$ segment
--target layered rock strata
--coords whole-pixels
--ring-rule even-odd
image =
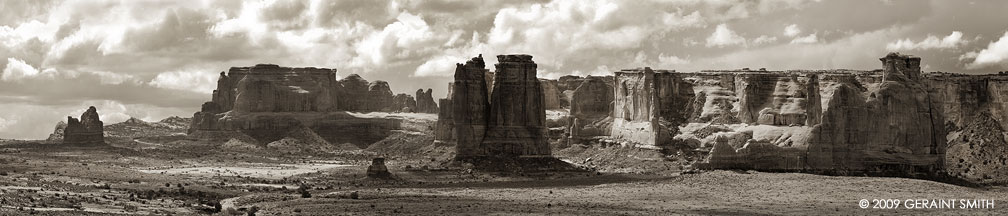
[[[655,148],[667,145],[678,130],[677,126],[686,122],[690,113],[692,113],[691,106],[694,96],[693,83],[686,82],[683,75],[672,71],[655,71],[649,68],[633,70],[624,70],[616,73],[615,79],[614,104],[612,115],[613,121],[610,133],[613,139],[635,146],[647,148]]]
[[[456,146],[456,159],[488,157],[551,157],[551,152],[546,141],[547,130],[545,126],[545,111],[543,89],[536,75],[537,66],[529,55],[499,55],[491,88],[487,84],[485,64],[481,55],[457,66],[451,97]],[[492,92],[488,99],[488,91]]]
[[[336,79],[336,69],[314,68],[291,68],[265,64],[261,64],[251,67],[233,67],[226,73],[222,72],[212,100],[203,104],[200,111],[195,113],[188,132],[190,137],[200,139],[227,139],[235,137],[251,137],[262,143],[269,143],[283,138],[293,131],[308,131],[316,133],[330,143],[351,143],[360,146],[365,146],[389,135],[391,131],[399,128],[399,123],[397,119],[377,118],[346,113],[350,112],[395,112],[412,111],[416,109],[416,103],[410,95],[394,96],[387,82],[381,81],[368,82],[354,73],[342,79]]]
[[[63,143],[71,145],[98,145],[105,144],[104,135],[103,123],[100,119],[95,107],[91,106],[83,113],[79,119],[68,116],[66,126],[63,132]]]

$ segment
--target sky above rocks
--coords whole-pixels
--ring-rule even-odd
[[[105,124],[124,121],[131,116],[153,122],[169,116],[191,116],[210,96],[219,73],[231,67],[270,63],[286,66],[337,68],[341,77],[356,73],[369,80],[388,80],[394,92],[412,94],[417,88],[433,88],[436,99],[444,97],[456,63],[483,53],[490,65],[496,62],[495,54],[531,53],[539,66],[539,76],[550,79],[565,75],[606,75],[623,68],[647,67],[685,71],[709,69],[764,68],[772,70],[799,69],[879,69],[879,58],[891,50],[923,57],[923,70],[977,74],[998,72],[1008,68],[1008,1],[927,1],[909,0],[817,1],[783,0],[762,1],[724,0],[601,0],[457,1],[453,0],[213,1],[93,1],[1,0],[0,15],[0,138],[45,139],[57,122],[82,113],[89,106],[96,106]]]

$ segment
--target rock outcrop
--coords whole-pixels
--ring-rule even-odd
[[[487,127],[487,122],[489,119],[489,90],[485,76],[488,70],[485,67],[485,63],[481,55],[468,61],[464,64],[457,64],[452,87],[451,101],[453,114],[456,146],[456,159],[462,159],[487,155],[484,150],[482,143]]]
[[[952,135],[944,158],[947,172],[953,176],[977,183],[990,184],[999,184],[1008,183],[1008,153],[1008,141],[1005,136],[1005,131],[1001,126],[999,121],[993,117],[991,113],[984,111],[971,118],[973,120],[958,133]]]
[[[610,131],[612,118],[608,118],[612,113],[614,94],[613,86],[600,77],[589,76],[573,91],[570,103],[570,115],[571,119],[568,126],[569,142],[574,143],[580,143],[585,139],[589,139],[598,136],[606,136],[610,135]]]
[[[530,55],[498,55],[493,88],[490,104],[490,117],[487,123],[487,132],[483,142],[483,150],[489,155],[500,155],[530,157],[551,157],[551,151],[547,142],[547,129],[545,125],[545,102],[542,86],[537,77],[537,66]]]
[[[398,112],[417,112],[417,103],[415,99],[411,96],[407,94],[398,94],[393,97],[393,104],[391,107],[391,111]]]
[[[439,109],[438,105],[434,100],[432,94],[432,89],[427,88],[426,92],[419,88],[416,92],[416,96],[417,110],[416,112],[423,113],[438,113],[438,109]]]
[[[64,144],[75,145],[98,145],[105,144],[104,135],[103,123],[100,119],[95,107],[91,106],[83,113],[79,119],[68,116],[66,127],[64,131],[63,142]]]
[[[222,72],[212,100],[203,104],[200,111],[194,114],[188,133],[190,138],[220,140],[226,141],[231,138],[252,137],[260,144],[271,143],[285,138],[294,131],[308,130],[332,144],[351,143],[363,147],[382,139],[400,127],[401,119],[376,117],[351,113],[414,111],[417,103],[408,95],[394,96],[388,83],[384,81],[369,82],[354,73],[338,81],[335,69],[315,68],[292,68],[266,64],[261,64],[251,67],[233,67],[226,74]],[[304,139],[309,141],[317,139]]]
[[[366,110],[371,111],[377,111],[390,112],[393,105],[392,101],[394,96],[392,92],[388,83],[384,81],[374,81],[369,84],[368,97],[367,97],[369,104]]]
[[[438,120],[436,124],[434,141],[435,145],[444,146],[455,146],[456,142],[455,137],[455,126],[453,108],[454,108],[451,99],[440,99],[440,109],[438,115]]]
[[[684,75],[670,71],[654,71],[648,68],[616,72],[615,81],[613,121],[610,133],[613,139],[617,140],[625,145],[629,145],[647,148],[657,148],[667,145],[678,131],[677,126],[686,122],[691,111],[694,92],[692,84],[686,81]]]
[[[53,133],[51,133],[47,139],[47,141],[62,141],[64,137],[65,130],[68,124],[64,121],[59,121],[55,127]]]
[[[463,64],[457,65],[451,98],[453,117],[455,124],[456,158],[462,160],[473,158],[496,157],[513,158],[524,157],[551,157],[551,151],[546,140],[545,111],[543,90],[536,74],[537,66],[529,55],[499,55],[492,87],[488,89],[485,65],[481,55]],[[489,101],[486,93],[492,89]]]
[[[392,175],[387,168],[385,164],[385,158],[374,158],[368,168],[365,175],[369,178],[382,179],[389,179],[393,178]]]
[[[561,108],[565,107],[566,102],[565,102],[562,91],[559,90],[556,80],[543,79],[539,79],[541,84],[544,97],[544,105],[547,110],[561,109]]]
[[[847,174],[858,173],[909,176],[934,176],[942,169],[945,150],[945,122],[937,98],[931,94],[919,71],[919,58],[891,53],[882,59],[883,69],[874,71],[798,71],[776,72],[743,70],[739,71],[705,71],[695,75],[696,99],[693,103],[694,112],[684,128],[699,128],[676,135],[675,139],[710,149],[709,156],[701,166],[712,168],[733,168],[786,171],[802,171]],[[716,125],[735,125],[723,132],[702,132]]]

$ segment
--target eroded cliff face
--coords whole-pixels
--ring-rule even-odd
[[[572,93],[570,104],[570,119],[568,127],[568,135],[569,143],[580,143],[586,139],[590,139],[597,136],[609,136],[612,120],[611,115],[613,110],[614,90],[611,82],[607,82],[603,77],[598,77],[588,76],[576,88]]]
[[[612,114],[613,121],[610,132],[612,138],[623,144],[647,148],[656,148],[667,145],[678,131],[677,125],[684,124],[692,112],[694,96],[693,84],[686,81],[682,75],[668,71],[654,71],[649,68],[635,70],[625,70],[616,73],[614,88],[614,106]]]
[[[551,158],[551,150],[547,141],[547,134],[543,87],[536,75],[537,66],[529,55],[499,55],[494,74],[495,78],[491,81],[484,76],[488,74],[482,56],[476,57],[463,64],[457,64],[454,80],[450,94],[451,116],[454,128],[440,127],[437,131],[447,132],[454,129],[457,160],[468,160],[486,158]],[[452,139],[443,135],[438,141],[444,142]],[[442,104],[448,101],[442,99]]]
[[[933,96],[937,98],[945,117],[944,128],[948,131],[945,161],[946,171],[950,175],[978,183],[1008,183],[1008,145],[1005,130],[1008,117],[1006,111],[1008,105],[1008,76],[998,75],[988,75],[972,76],[949,74],[926,75],[926,80]]]
[[[650,148],[692,149],[708,152],[708,156],[696,166],[708,168],[733,168],[840,173],[869,173],[914,176],[939,174],[946,162],[947,134],[962,127],[972,117],[953,113],[959,110],[989,110],[991,116],[999,116],[1001,109],[990,105],[989,95],[998,95],[988,85],[991,81],[978,81],[967,79],[949,87],[935,87],[935,77],[920,74],[920,58],[891,53],[880,60],[884,69],[871,71],[835,70],[811,71],[774,71],[758,70],[704,71],[689,73],[652,70],[648,68],[615,72],[613,84],[614,98],[608,137],[600,138],[626,145]],[[572,138],[580,132],[580,120],[570,125]],[[961,157],[991,158],[961,150]],[[576,77],[563,77],[559,85],[568,85]],[[576,112],[577,100],[572,100],[572,117]],[[975,167],[969,175],[980,176]],[[1004,122],[996,121],[996,125],[1003,127]],[[949,101],[949,97],[964,102]],[[1000,158],[992,158],[985,161],[996,161]]]
[[[351,113],[382,112],[411,112],[418,107],[412,96],[406,95],[394,96],[388,83],[383,81],[368,82],[354,73],[342,79],[336,79],[336,69],[312,68],[291,68],[265,64],[251,67],[232,67],[227,74],[222,72],[212,100],[203,104],[200,111],[195,113],[188,132],[191,138],[217,140],[240,139],[260,144],[273,142],[290,137],[300,137],[303,142],[353,143],[362,147],[388,136],[392,130],[401,129],[398,120]]]

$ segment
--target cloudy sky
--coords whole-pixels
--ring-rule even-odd
[[[0,0],[0,138],[44,139],[56,123],[69,115],[78,116],[90,105],[96,106],[106,124],[123,121],[131,116],[153,122],[174,115],[190,117],[209,98],[219,72],[233,66],[249,66],[258,63],[337,68],[341,77],[355,72],[369,80],[388,80],[396,93],[412,93],[418,88],[434,88],[436,97],[444,97],[455,64],[481,53],[488,56],[509,53],[533,54],[541,77],[553,78],[565,75],[607,74],[620,69],[646,66],[683,71],[742,68],[795,69],[879,69],[877,58],[892,50],[922,56],[925,70],[970,73],[988,73],[1008,69],[1008,1],[934,1],[864,0],[854,1],[626,0],[556,0],[508,1],[403,0],[249,1],[92,1]]]

